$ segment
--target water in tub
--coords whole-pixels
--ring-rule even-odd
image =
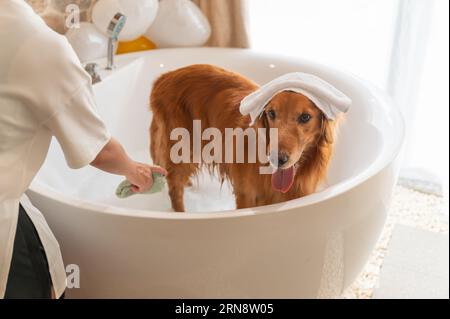
[[[149,195],[137,195],[124,199],[120,199],[115,196],[115,190],[118,184],[122,181],[123,177],[108,174],[91,167],[87,167],[80,170],[70,170],[63,161],[64,156],[58,144],[53,140],[50,151],[56,155],[48,158],[43,169],[39,172],[37,180],[44,181],[46,187],[50,187],[66,195],[85,201],[112,206],[119,207],[153,211],[172,211],[167,185],[161,193]],[[222,186],[217,177],[203,171],[198,177],[192,180],[193,186],[186,188],[184,199],[186,212],[197,213],[231,210],[235,209],[235,199],[230,186],[226,181]],[[130,151],[131,158],[144,163],[151,163],[148,148],[136,151]],[[54,169],[48,169],[49,165]]]
[[[226,183],[222,186],[217,176],[213,176],[206,172],[201,172],[198,178],[192,178],[192,187],[186,187],[184,198],[185,207],[187,212],[208,212],[230,210],[235,209],[235,199],[229,183]],[[171,211],[170,199],[168,193],[168,188],[166,184],[164,191],[160,193],[152,195],[142,195],[136,196],[123,200],[118,199],[114,196],[109,196],[108,202],[116,206],[121,206],[147,209],[151,205],[155,205],[150,209],[161,211]],[[150,162],[148,150],[143,150],[133,154],[136,160],[146,163]],[[103,176],[103,178],[109,178],[112,176]],[[112,192],[114,194],[114,188]],[[102,184],[97,185],[101,186]]]

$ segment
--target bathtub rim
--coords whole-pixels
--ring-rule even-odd
[[[310,206],[335,198],[355,188],[376,175],[382,171],[398,158],[405,141],[406,129],[405,121],[399,108],[389,96],[370,82],[350,72],[341,70],[307,59],[277,54],[270,54],[272,58],[282,59],[287,62],[304,63],[320,68],[327,68],[332,73],[343,75],[365,87],[377,100],[378,104],[389,105],[389,112],[395,126],[396,135],[389,144],[382,147],[380,152],[371,164],[359,173],[349,178],[331,186],[319,192],[300,198],[281,203],[244,209],[236,209],[213,212],[191,213],[180,213],[129,208],[107,205],[77,198],[60,192],[34,179],[28,190],[38,195],[68,206],[99,213],[130,217],[150,218],[168,220],[190,220],[235,218],[274,213]],[[166,51],[185,50],[231,52],[245,52],[263,56],[269,56],[269,54],[260,52],[250,49],[218,48],[177,48],[175,49],[159,49],[158,52]],[[143,58],[145,51],[121,55],[118,60],[119,68],[125,67]],[[98,63],[104,63],[105,59],[99,59]],[[386,148],[393,150],[388,155]]]

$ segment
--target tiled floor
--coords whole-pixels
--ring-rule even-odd
[[[424,279],[416,278],[416,270],[425,269],[423,263],[430,262],[438,267],[442,267],[440,271],[429,269],[430,273],[438,274],[446,267],[447,285],[446,291],[448,297],[448,247],[449,221],[445,203],[442,197],[421,193],[402,186],[396,186],[391,207],[384,229],[367,265],[355,282],[343,293],[342,298],[358,299],[381,298],[406,298],[410,296],[427,295],[428,297],[445,294],[445,287],[439,286],[421,285]],[[443,248],[438,248],[442,241],[434,238],[446,238],[447,257],[433,257]],[[414,279],[404,279],[396,285],[393,284],[398,274],[398,269],[392,269],[402,267],[405,278],[409,275]],[[422,245],[410,237],[417,237],[419,242],[423,241]],[[407,250],[410,255],[403,255],[402,250]],[[404,265],[399,261],[404,256],[408,257],[403,259]],[[428,282],[435,278],[429,278]],[[410,282],[404,285],[403,282]],[[412,267],[417,264],[417,268]],[[405,267],[409,267],[408,272]]]
[[[448,234],[441,234],[402,225],[395,225],[392,236],[379,278],[377,286],[374,291],[373,298],[404,299],[404,298],[423,299],[432,298],[449,299],[449,238]]]

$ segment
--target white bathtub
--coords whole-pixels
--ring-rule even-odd
[[[151,117],[148,107],[148,98],[152,82],[160,73],[194,63],[211,63],[239,72],[261,83],[287,72],[298,71],[314,73],[329,81],[351,97],[355,102],[341,128],[326,188],[313,195],[281,204],[252,209],[234,210],[233,197],[227,187],[222,190],[208,176],[186,193],[188,214],[171,213],[167,191],[151,196],[139,196],[125,200],[115,199],[114,190],[120,179],[89,168],[73,171],[67,168],[57,142],[52,144],[48,158],[28,193],[35,205],[43,212],[60,243],[65,263],[79,265],[81,274],[81,288],[68,290],[68,297],[183,298],[247,298],[295,298],[336,297],[352,283],[365,264],[383,227],[397,173],[397,160],[404,136],[404,126],[398,111],[378,91],[362,80],[350,75],[302,60],[258,54],[247,50],[219,49],[175,49],[125,55],[117,58],[118,67],[113,73],[104,74],[104,80],[94,86],[100,113],[113,133],[134,157],[148,161],[148,129]]]

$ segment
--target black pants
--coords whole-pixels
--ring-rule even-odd
[[[5,299],[47,299],[51,298],[52,283],[49,271],[48,263],[43,245],[32,222],[20,204],[17,228],[15,237],[14,246],[10,269],[5,295]]]

